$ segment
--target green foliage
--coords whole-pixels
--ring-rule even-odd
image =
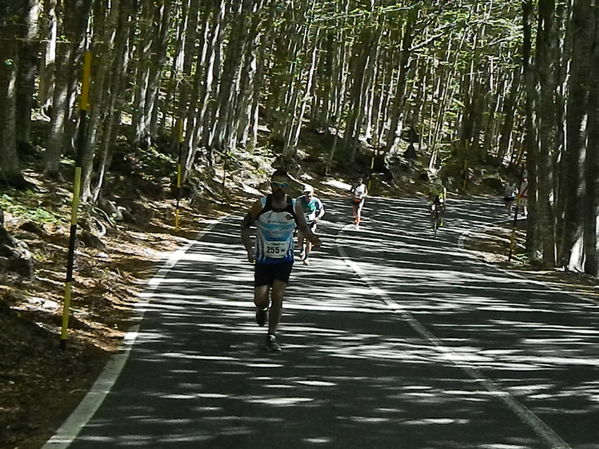
[[[55,211],[50,210],[39,205],[40,198],[33,191],[17,192],[13,195],[4,194],[0,195],[0,207],[6,212],[22,221],[29,221],[41,224],[63,224],[68,220],[63,215]]]

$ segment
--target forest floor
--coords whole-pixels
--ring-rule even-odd
[[[104,246],[98,249],[82,246],[77,248],[70,329],[65,349],[60,346],[60,332],[64,286],[65,260],[68,244],[68,226],[48,223],[40,227],[23,226],[27,220],[14,218],[7,214],[6,227],[16,237],[27,243],[35,258],[35,278],[28,280],[0,273],[0,331],[3,337],[0,342],[0,449],[39,449],[76,406],[92,385],[110,356],[117,351],[134,315],[133,309],[139,294],[157,269],[167,253],[176,249],[195,237],[207,221],[224,215],[243,204],[249,205],[247,185],[236,183],[237,194],[227,202],[205,200],[192,206],[182,202],[181,228],[176,232],[173,225],[173,200],[139,199],[147,217],[136,224],[119,224],[109,228],[101,240]],[[562,271],[533,269],[517,256],[511,263],[507,259],[511,229],[506,219],[506,225],[470,234],[463,246],[489,263],[517,272],[523,276],[549,282],[564,290],[579,292],[597,299],[597,284],[595,279]],[[40,205],[56,196],[56,191],[51,191],[45,196],[40,194],[28,199]],[[310,179],[320,193],[339,194],[315,179]],[[523,231],[518,230],[518,242],[524,238]],[[64,190],[61,195],[66,199],[69,191]],[[68,214],[68,203],[61,208]]]

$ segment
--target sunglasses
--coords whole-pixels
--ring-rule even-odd
[[[271,186],[276,187],[282,188],[286,188],[290,185],[288,183],[284,182],[271,182]]]

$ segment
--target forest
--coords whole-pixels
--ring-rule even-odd
[[[516,181],[525,171],[529,185],[527,252],[530,259],[548,267],[564,267],[596,276],[599,271],[597,243],[599,108],[598,2],[591,0],[457,0],[451,1],[353,0],[305,1],[283,0],[3,0],[0,4],[0,178],[5,190],[31,188],[27,178],[34,171],[46,179],[69,180],[74,164],[81,164],[81,200],[85,205],[100,202],[117,176],[114,169],[122,159],[137,160],[142,151],[153,150],[152,163],[159,164],[165,153],[178,151],[183,185],[201,185],[204,175],[218,165],[245,158],[259,150],[273,153],[287,169],[298,165],[299,140],[303,132],[317,132],[327,144],[319,159],[323,173],[336,166],[355,172],[369,173],[368,149],[381,162],[403,157],[409,144],[426,160],[423,166],[439,171],[450,190],[465,195],[480,165],[507,170]],[[88,105],[79,104],[84,55],[92,55]]]
[[[36,434],[37,442],[44,441],[88,389],[127,328],[136,281],[147,276],[160,251],[174,250],[197,231],[197,223],[233,203],[226,189],[236,185],[241,193],[264,191],[270,171],[282,167],[299,180],[306,169],[321,177],[334,176],[347,182],[358,174],[366,177],[375,194],[398,196],[416,193],[405,186],[421,184],[423,173],[438,172],[458,208],[460,197],[482,193],[478,186],[485,183],[492,202],[503,193],[503,183],[528,181],[528,203],[524,256],[532,266],[588,274],[594,280],[599,273],[598,228],[599,194],[599,0],[0,0],[0,328],[2,332],[0,378],[10,380],[0,387],[0,446],[13,447]],[[70,351],[59,351],[53,343],[60,324],[58,292],[64,288],[65,249],[69,244],[70,201],[76,191],[81,213],[75,302]],[[173,204],[187,205],[186,235],[171,226],[154,233],[153,216],[172,224]],[[104,243],[87,230],[94,226],[103,226]],[[138,200],[143,196],[155,199],[156,211]],[[136,225],[123,233],[119,219]],[[30,249],[11,234],[29,238]],[[30,307],[13,307],[21,301]]]

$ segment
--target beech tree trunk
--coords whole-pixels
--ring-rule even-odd
[[[26,183],[22,175],[17,154],[17,97],[19,66],[19,40],[14,38],[26,35],[24,21],[27,11],[26,4],[12,4],[0,5],[0,98],[2,106],[0,108],[0,184],[21,188],[25,187]]]
[[[589,81],[590,66],[593,42],[592,24],[594,15],[591,6],[591,0],[577,0],[574,5],[573,16],[573,23],[574,29],[569,90],[567,124],[567,136],[566,147],[563,157],[565,179],[562,179],[564,200],[565,205],[562,236],[561,264],[571,270],[583,270],[584,246],[584,227],[583,216],[580,212],[581,206],[585,209],[584,203],[586,192],[584,178],[584,162],[587,150],[586,143],[588,133]]]
[[[584,272],[593,276],[599,276],[599,242],[598,235],[599,227],[598,223],[599,215],[599,46],[594,45],[589,59],[591,68],[590,73],[589,118],[587,149],[587,155],[585,167],[585,176],[586,192],[584,216],[584,247],[585,253]],[[595,0],[595,11],[589,11],[589,19],[592,24],[593,31],[588,34],[592,42],[598,42],[599,36],[599,11]]]
[[[63,19],[63,29],[58,31],[65,36],[65,40],[58,43],[57,48],[57,60],[50,126],[44,157],[45,161],[45,173],[51,177],[60,177],[59,162],[61,156],[67,149],[73,152],[73,141],[76,130],[74,126],[68,126],[67,121],[74,113],[73,109],[75,105],[73,97],[76,92],[76,86],[80,72],[81,51],[83,47],[83,37],[92,4],[86,0],[64,0],[62,13]]]
[[[34,86],[38,63],[38,19],[40,11],[38,0],[23,0],[24,16],[22,21],[23,31],[19,34],[22,39],[19,43],[19,55],[16,108],[16,121],[18,124],[16,132],[17,147],[29,151],[31,146],[30,140],[31,128],[31,114],[33,105],[35,86]]]

